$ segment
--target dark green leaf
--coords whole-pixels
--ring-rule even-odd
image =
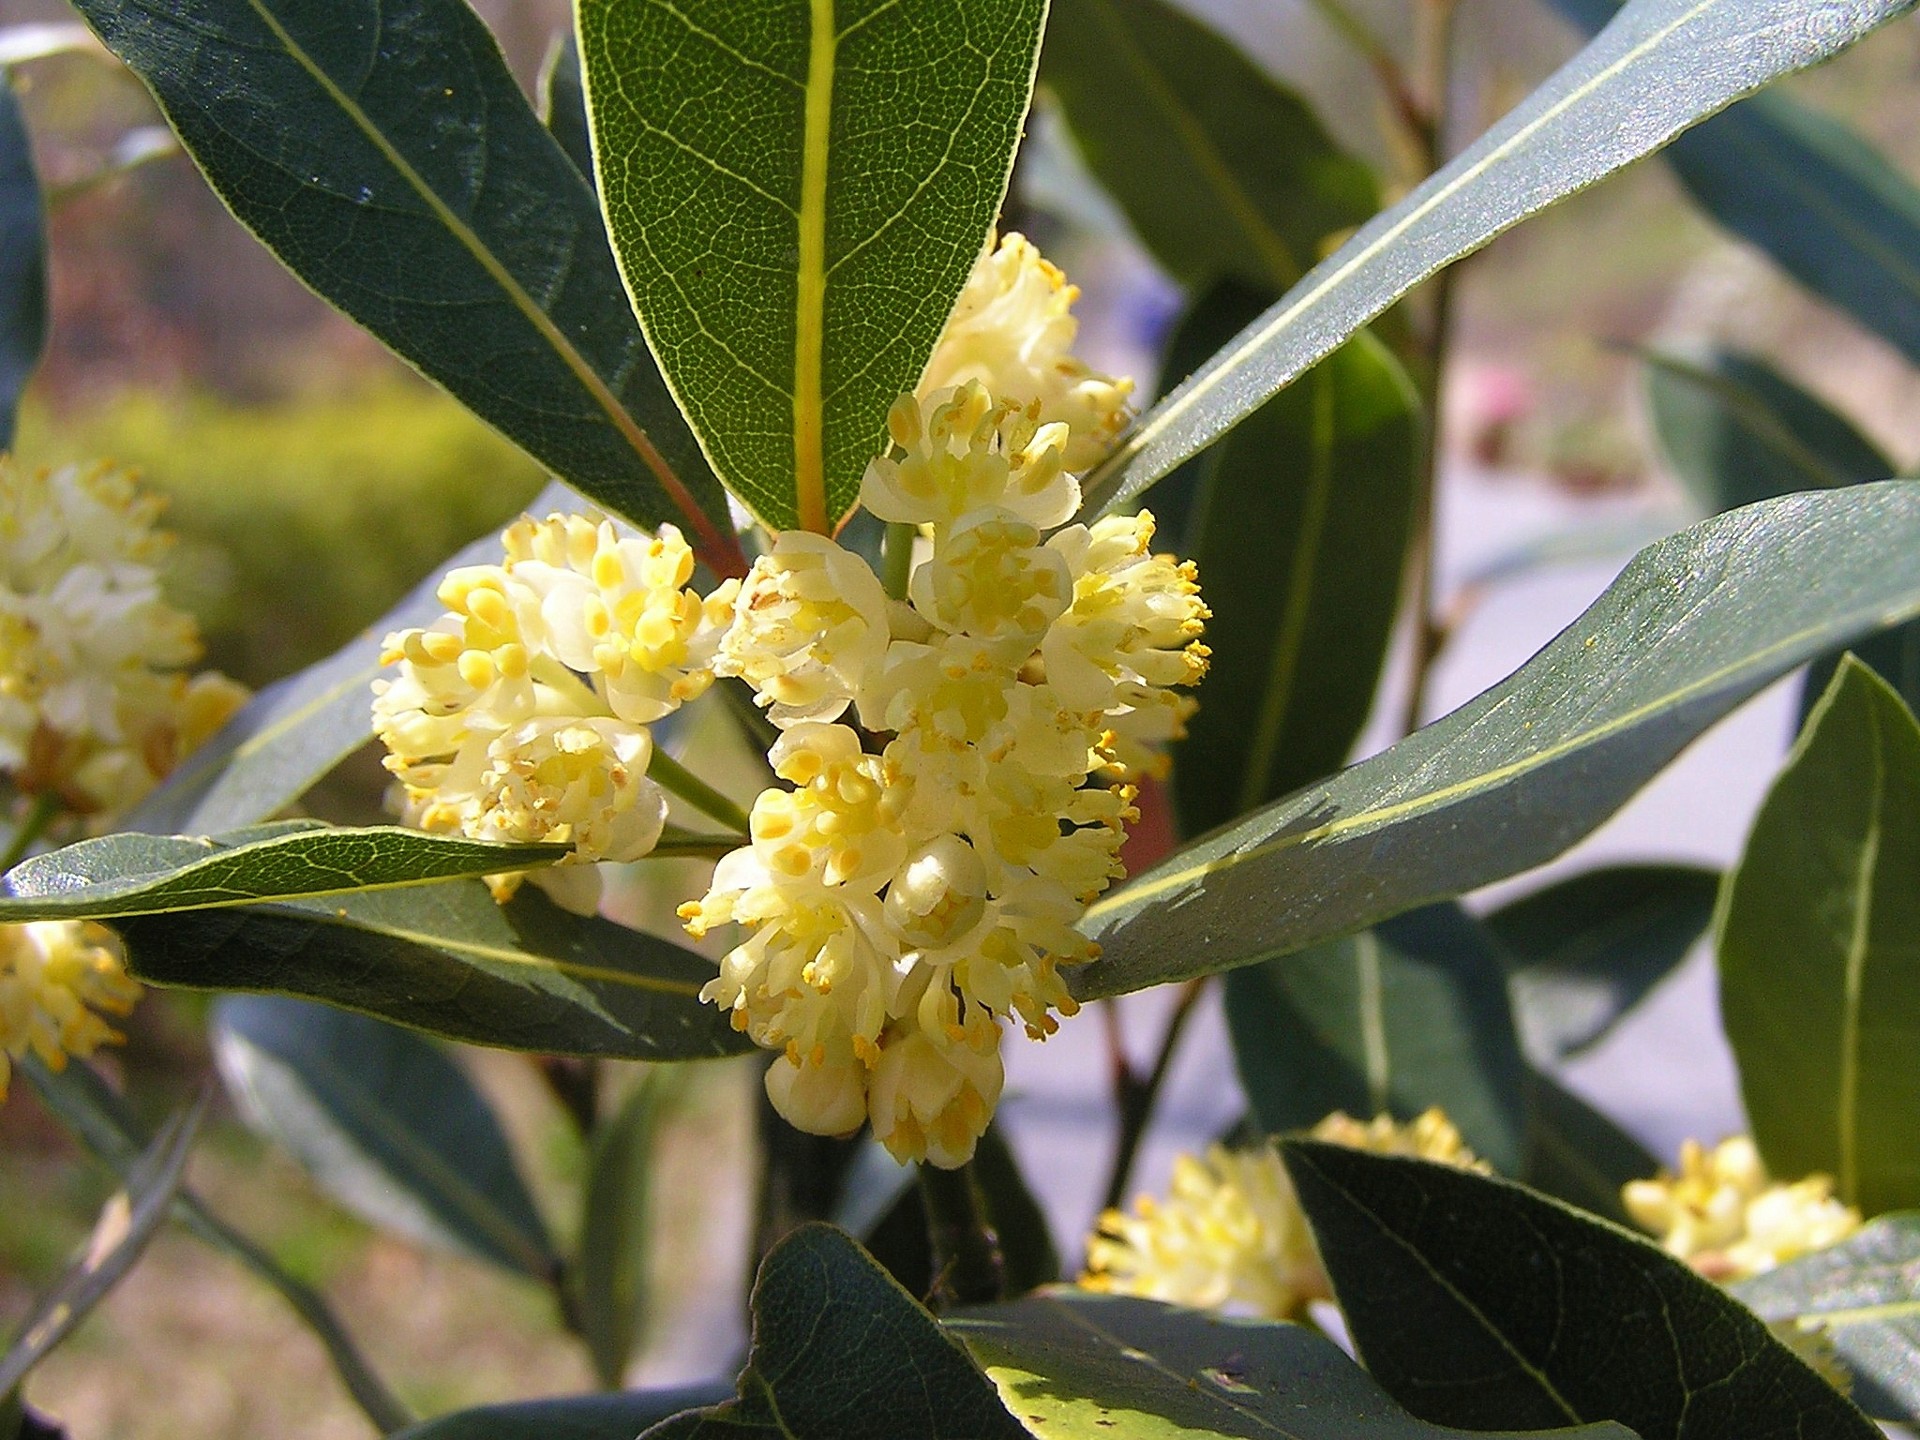
[[[1732,1286],[1734,1293],[1765,1320],[1826,1336],[1853,1378],[1853,1397],[1869,1414],[1911,1425],[1920,1424],[1920,1214],[1882,1216],[1842,1243],[1799,1258]]]
[[[994,1124],[983,1134],[970,1169],[982,1199],[984,1212],[999,1240],[1004,1263],[1006,1294],[1017,1295],[1061,1279],[1061,1263],[1053,1242],[1046,1215],[1031,1190],[1000,1125]]]
[[[46,344],[47,307],[43,202],[26,129],[8,72],[0,67],[0,450],[11,449],[20,398]]]
[[[409,1031],[360,1015],[278,995],[224,996],[212,1011],[212,1041],[223,1077],[249,1123],[297,1158],[324,1190],[370,1223],[546,1281],[559,1263],[540,1215],[522,1181],[494,1112],[462,1071],[433,1044]]]
[[[344,895],[330,900],[138,918],[116,922],[135,974],[154,984],[285,993],[316,999],[457,1040],[530,1051],[648,1060],[695,1059],[744,1052],[753,1046],[697,995],[715,972],[711,961],[678,946],[600,918],[571,915],[530,889],[501,907],[477,881]]]
[[[644,1075],[629,1092],[618,1110],[594,1128],[584,1190],[580,1232],[572,1274],[581,1329],[600,1383],[618,1389],[644,1326],[648,1294],[648,1223],[652,1205],[651,1167],[655,1139],[670,1080],[662,1073]]]
[[[1365,331],[1267,404],[1209,453],[1190,544],[1213,615],[1206,636],[1212,654],[1203,702],[1176,754],[1178,810],[1184,833],[1199,834],[1338,769],[1367,721],[1402,591],[1421,444],[1420,403],[1404,372],[1382,344]]]
[[[1136,1298],[1097,1295],[1064,1288],[1007,1304],[964,1310],[947,1321],[994,1380],[1008,1406],[1041,1440],[1094,1440],[1098,1437],[1241,1437],[1245,1440],[1440,1440],[1464,1435],[1421,1422],[1397,1406],[1330,1339],[1304,1326],[1226,1318]],[[1622,1427],[1606,1424],[1554,1431],[1559,1440],[1632,1440]]]
[[[1116,994],[1296,950],[1543,863],[1591,830],[1714,721],[1806,658],[1920,611],[1920,486],[1890,482],[1776,500],[1713,519],[1645,549],[1595,604],[1519,671],[1478,698],[1380,754],[1191,845],[1089,908],[1085,930],[1103,945],[1103,958],[1076,973],[1072,984],[1083,998]]]
[[[1229,974],[1225,1003],[1238,1071],[1256,1117],[1267,1133],[1307,1129],[1336,1109],[1364,1119],[1386,1113],[1403,1120],[1440,1105],[1478,1155],[1508,1174],[1518,1174],[1526,1158],[1528,1069],[1520,1051],[1501,961],[1476,924],[1455,904],[1442,904],[1403,915],[1370,930]]]
[[[1842,651],[1838,649],[1812,662],[1801,682],[1796,732],[1804,728],[1818,700],[1830,686],[1844,654],[1851,653],[1856,660],[1870,668],[1895,690],[1910,709],[1920,708],[1920,622],[1909,622],[1884,629]]]
[[[634,1440],[636,1433],[694,1406],[716,1403],[731,1392],[731,1386],[713,1384],[600,1395],[586,1395],[483,1407],[442,1416],[397,1433],[390,1440]]]
[[[0,922],[63,918],[116,917],[242,905],[522,870],[549,864],[569,847],[553,844],[511,845],[472,841],[397,827],[341,828],[310,821],[292,821],[209,837],[117,833],[75,843],[22,861],[0,880]]]
[[[462,0],[80,0],[77,8],[110,47],[149,85],[180,138],[228,205],[299,277],[565,479],[613,510],[646,524],[678,518],[709,557],[731,552],[723,498],[653,365],[623,297],[592,191],[528,106],[486,27]]]
[[[1649,354],[1646,375],[1651,414],[1662,450],[1698,503],[1710,513],[1796,491],[1883,480],[1894,476],[1898,467],[1847,419],[1761,361],[1738,353],[1716,352],[1700,363]]]
[[[1162,264],[1188,285],[1199,286],[1230,276],[1279,291],[1293,285],[1319,258],[1324,237],[1362,224],[1378,210],[1378,188],[1367,166],[1339,150],[1304,100],[1262,71],[1230,40],[1163,0],[1053,0],[1041,78],[1058,99],[1085,161]]]
[[[26,1374],[67,1337],[130,1270],[167,1217],[184,1173],[205,1107],[204,1099],[168,1122],[130,1171],[124,1189],[116,1193],[104,1208],[85,1251],[25,1318],[0,1365],[0,1395],[10,1394]]]
[[[1770,1169],[1791,1179],[1816,1171],[1834,1176],[1840,1196],[1871,1214],[1920,1204],[1920,978],[1913,963],[1920,926],[1920,725],[1886,683],[1853,660],[1845,660],[1756,816],[1743,856],[1727,882],[1717,926],[1722,1019],[1739,1064],[1743,1096],[1753,1134]]]
[[[1030,95],[1046,0],[756,0],[582,0],[577,9],[600,184],[616,253],[651,346],[714,466],[734,493],[772,528],[828,530],[853,506],[866,464],[884,445],[887,408],[916,383],[999,209]]]
[[[782,1436],[789,1440],[1017,1440],[1026,1433],[1001,1406],[993,1387],[958,1343],[847,1236],[828,1226],[812,1223],[793,1232],[772,1251],[762,1265],[753,1293],[753,1345],[733,1402],[677,1417],[646,1432],[645,1440],[707,1440],[711,1437]]]
[[[1523,1178],[1530,1187],[1622,1224],[1628,1220],[1621,1199],[1622,1188],[1628,1181],[1652,1177],[1660,1167],[1657,1160],[1635,1139],[1605,1115],[1540,1071],[1531,1076],[1528,1159]]]
[[[1821,7],[1818,24],[1809,23],[1803,0],[1633,0],[1607,29],[1529,98],[1401,202],[1374,219],[1197,375],[1151,410],[1086,486],[1089,509],[1110,509],[1144,489],[1187,457],[1203,449],[1427,277],[1533,214],[1659,148],[1681,131],[1776,77],[1823,60],[1912,6],[1913,0],[1839,0]]]
[[[558,34],[542,66],[538,89],[542,120],[590,188],[597,188],[592,156],[590,134],[576,38],[570,26]]]
[[[1423,1161],[1385,1157],[1315,1142],[1287,1141],[1281,1148],[1361,1359],[1377,1382],[1417,1416],[1467,1428],[1540,1427],[1614,1420],[1650,1440],[1879,1440],[1874,1425],[1724,1292],[1648,1241],[1507,1182]]]
[[[1482,923],[1511,963],[1515,1011],[1530,1054],[1546,1059],[1564,1059],[1595,1043],[1684,958],[1711,922],[1720,880],[1717,872],[1678,865],[1628,865],[1591,871],[1543,888],[1488,915]]]

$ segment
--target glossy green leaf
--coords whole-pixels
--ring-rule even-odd
[[[1515,1010],[1529,1053],[1544,1060],[1564,1059],[1592,1045],[1680,963],[1711,923],[1720,878],[1716,871],[1677,865],[1630,865],[1593,870],[1542,888],[1486,916],[1482,923],[1509,961]]]
[[[1194,843],[1090,907],[1084,927],[1105,953],[1070,982],[1082,998],[1115,994],[1295,951],[1545,862],[1590,831],[1714,721],[1806,658],[1920,611],[1920,487],[1893,482],[1775,500],[1710,520],[1644,550],[1594,605],[1514,675],[1442,719],[1375,756]]]
[[[793,1232],[765,1258],[753,1289],[753,1347],[738,1383],[737,1400],[677,1417],[647,1431],[644,1440],[712,1440],[716,1437],[779,1436],[789,1440],[1018,1440],[1027,1433],[1002,1407],[991,1384],[952,1336],[843,1232],[812,1223]]]
[[[1424,1161],[1380,1156],[1315,1142],[1287,1141],[1281,1149],[1360,1356],[1375,1380],[1413,1413],[1438,1423],[1477,1429],[1618,1421],[1644,1440],[1879,1440],[1873,1424],[1723,1291],[1650,1242],[1507,1182]]]
[[[1884,1215],[1844,1242],[1787,1262],[1768,1272],[1736,1283],[1732,1291],[1766,1321],[1826,1337],[1852,1377],[1854,1398],[1870,1415],[1920,1426],[1920,1214]]]
[[[248,1124],[295,1156],[323,1189],[368,1222],[426,1244],[458,1251],[545,1281],[559,1264],[542,1219],[522,1180],[492,1107],[441,1049],[416,1034],[365,1016],[278,995],[223,996],[212,1011],[211,1038],[222,1075]]]
[[[618,1109],[594,1127],[582,1202],[580,1233],[570,1277],[576,1293],[579,1324],[599,1381],[609,1389],[618,1389],[644,1327],[649,1290],[647,1237],[652,1206],[651,1161],[670,1080],[664,1073],[644,1075],[629,1092]],[[657,1419],[678,1411],[664,1411]]]
[[[45,348],[48,323],[43,202],[28,135],[11,80],[0,67],[0,449],[11,449],[20,398]]]
[[[1920,1001],[1920,971],[1914,963],[1920,936],[1920,725],[1884,681],[1848,659],[1819,703],[1757,815],[1743,855],[1724,888],[1717,925],[1722,1021],[1739,1064],[1743,1097],[1754,1136],[1771,1170],[1791,1178],[1819,1170],[1834,1177],[1840,1196],[1870,1214],[1920,1205]]]
[[[268,1252],[216,1215],[192,1190],[182,1185],[175,1194],[174,1214],[194,1236],[233,1258],[285,1299],[295,1313],[323,1344],[345,1387],[382,1434],[404,1427],[414,1418],[377,1376],[317,1290],[290,1275]],[[86,1063],[69,1064],[56,1074],[30,1054],[20,1062],[20,1069],[45,1105],[92,1154],[125,1182],[139,1163],[143,1145],[150,1143],[125,1104]]]
[[[1716,352],[1700,362],[1656,354],[1647,356],[1646,384],[1655,431],[1668,460],[1701,506],[1711,513],[1797,491],[1882,480],[1894,476],[1898,467],[1847,419],[1758,359],[1733,352]]]
[[[398,827],[342,828],[298,819],[212,837],[118,833],[82,841],[26,859],[0,879],[0,922],[116,917],[234,906],[523,870],[549,864],[568,847],[553,844],[511,845],[466,840]]]
[[[80,13],[150,88],[186,147],[228,205],[300,278],[562,477],[608,507],[643,524],[675,519],[710,557],[733,553],[722,495],[656,370],[626,305],[592,191],[529,107],[484,24],[462,0],[79,0]]]
[[[453,1039],[513,1049],[643,1060],[685,1060],[739,1053],[753,1048],[716,1007],[698,1001],[699,989],[716,974],[712,962],[693,952],[600,918],[571,915],[529,888],[501,907],[479,882],[458,882],[270,906],[158,915],[115,921],[138,977],[160,985],[283,993],[319,1000]]]
[[[1627,1218],[1621,1199],[1622,1188],[1628,1181],[1653,1177],[1660,1167],[1654,1155],[1605,1115],[1541,1071],[1531,1075],[1527,1165],[1521,1178],[1532,1188],[1624,1225]]]
[[[1676,141],[1664,156],[1693,198],[1724,227],[1764,252],[1802,284],[1920,361],[1920,191],[1855,130],[1776,93],[1746,101]],[[1556,9],[1592,34],[1618,9],[1616,0],[1549,0]]]
[[[1257,1440],[1455,1440],[1464,1432],[1425,1424],[1401,1409],[1333,1342],[1307,1326],[1230,1318],[1130,1297],[1106,1296],[1063,1287],[1008,1304],[967,1309],[946,1320],[997,1384],[1006,1404],[1040,1440],[1104,1440],[1104,1436],[1160,1440],[1202,1436]],[[1632,1440],[1620,1426],[1604,1424],[1552,1432],[1561,1440]]]
[[[1914,0],[1835,0],[1820,7],[1818,24],[1809,23],[1803,0],[1633,0],[1596,39],[1533,94],[1411,194],[1370,222],[1206,367],[1150,411],[1085,486],[1090,510],[1117,507],[1231,428],[1423,280],[1529,216],[1659,148],[1681,131],[1773,79],[1829,57],[1911,6]]]
[[[1236,44],[1165,0],[1053,0],[1042,62],[1042,81],[1058,99],[1082,156],[1162,265],[1188,285],[1203,285],[1228,275],[1278,291],[1294,285],[1320,257],[1323,238],[1367,221],[1379,207],[1377,184],[1367,166],[1339,149],[1304,100],[1259,69]]]
[[[1383,1113],[1407,1120],[1435,1105],[1443,1107],[1472,1149],[1502,1172],[1518,1175],[1527,1155],[1527,1067],[1521,1053],[1501,960],[1475,922],[1453,903],[1404,914],[1368,931],[1231,973],[1227,978],[1226,1008],[1237,1068],[1258,1123],[1269,1133],[1308,1129],[1336,1109],[1364,1119]]]
[[[1212,654],[1202,703],[1176,753],[1176,804],[1184,833],[1201,833],[1338,769],[1367,721],[1398,609],[1411,530],[1422,431],[1419,400],[1400,366],[1380,342],[1364,332],[1275,398],[1208,453],[1189,544],[1212,614],[1205,637]]]
[[[691,1407],[716,1403],[732,1392],[724,1383],[651,1390],[575,1396],[481,1407],[438,1417],[395,1434],[390,1440],[631,1440],[644,1429]]]
[[[111,1197],[102,1211],[86,1249],[25,1318],[0,1363],[0,1395],[10,1394],[24,1376],[72,1333],[133,1266],[166,1219],[180,1185],[205,1107],[204,1099],[166,1124],[130,1171],[124,1188]]]
[[[578,0],[577,13],[601,191],[622,272],[653,351],[714,466],[732,491],[772,528],[828,530],[853,506],[867,462],[884,447],[888,406],[916,383],[999,209],[1031,91],[1046,0],[756,0]]]

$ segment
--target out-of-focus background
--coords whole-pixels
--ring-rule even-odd
[[[170,501],[175,592],[203,621],[211,662],[257,686],[309,663],[358,633],[449,551],[515,512],[541,485],[539,468],[306,292],[230,216],[178,154],[100,180],[123,136],[159,120],[138,82],[93,58],[63,56],[15,71],[51,195],[52,345],[21,422],[20,459],[35,465],[104,455],[138,467]],[[1548,213],[1469,261],[1460,287],[1457,351],[1447,389],[1439,575],[1450,592],[1533,540],[1575,534],[1619,537],[1586,558],[1479,586],[1434,679],[1433,713],[1461,702],[1514,667],[1599,592],[1637,541],[1691,518],[1646,433],[1636,348],[1733,346],[1759,354],[1849,414],[1903,464],[1920,457],[1920,380],[1910,366],[1713,228],[1654,160]],[[36,1373],[32,1398],[83,1437],[360,1437],[368,1432],[280,1301],[192,1239],[170,1232],[72,1344]],[[556,1329],[545,1292],[376,1234],[323,1199],[293,1166],[224,1115],[211,1124],[194,1166],[195,1187],[334,1299],[408,1399],[425,1410],[589,1386],[587,1365]],[[751,1064],[695,1066],[668,1125],[657,1171],[656,1306],[638,1379],[705,1377],[731,1365],[751,1193]],[[1180,295],[1072,171],[1043,112],[1022,162],[1015,208],[1082,288],[1083,350],[1152,392],[1154,356]],[[1662,1153],[1740,1124],[1731,1071],[1717,1038],[1711,970],[1696,955],[1621,1032],[1566,1077]],[[1790,735],[1792,699],[1777,688],[1705,739],[1687,760],[1556,870],[1625,857],[1729,862]],[[1078,1254],[1113,1138],[1099,1023],[1086,1016],[1044,1048],[1012,1040],[1006,1117],[1068,1256]],[[0,1324],[10,1325],[82,1238],[108,1188],[19,1086],[0,1114]],[[1340,139],[1403,184],[1368,74],[1305,0],[1193,0],[1191,5],[1314,100]],[[1534,0],[1463,0],[1453,144],[1467,141],[1575,49],[1575,36]],[[1800,99],[1848,120],[1911,172],[1920,173],[1920,25],[1906,22],[1788,87]],[[1206,1010],[1187,1039],[1136,1181],[1162,1187],[1175,1148],[1201,1145],[1241,1111],[1218,1011]],[[515,1056],[464,1056],[505,1111],[538,1193],[556,1219],[574,1213],[581,1155],[542,1085]],[[104,1060],[158,1109],[209,1071],[194,998],[142,1005],[128,1046]],[[475,0],[528,89],[568,12],[567,0]],[[382,773],[363,759],[330,783],[315,805],[344,819],[376,811]],[[59,0],[0,0],[0,25],[74,20]],[[1165,999],[1148,994],[1125,1004],[1128,1037],[1147,1048]],[[1351,0],[1390,37],[1408,0]],[[1393,682],[1367,744],[1393,740]]]

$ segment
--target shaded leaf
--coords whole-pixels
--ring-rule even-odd
[[[1722,1021],[1739,1063],[1743,1098],[1753,1134],[1771,1171],[1791,1179],[1816,1171],[1833,1176],[1840,1196],[1871,1214],[1920,1204],[1920,1065],[1920,973],[1913,964],[1920,927],[1920,725],[1885,682],[1851,659],[1844,661],[1759,810],[1740,862],[1727,881],[1717,925]]]
[[[223,996],[211,1014],[211,1038],[222,1075],[249,1125],[293,1154],[326,1192],[372,1224],[546,1281],[559,1264],[544,1223],[523,1183],[493,1109],[456,1065],[430,1041],[378,1020],[281,995]]]
[[[714,466],[737,496],[773,529],[829,530],[853,505],[866,464],[885,444],[885,414],[896,397],[914,387],[999,209],[1030,94],[1046,0],[761,0],[750,7],[720,0],[580,0],[578,12],[588,103],[613,247],[653,351]]]
[[[1920,1215],[1897,1213],[1873,1221],[1852,1238],[1732,1285],[1733,1293],[1769,1323],[1791,1323],[1799,1331],[1826,1337],[1853,1378],[1853,1398],[1871,1415],[1912,1425],[1920,1424]]]
[[[1527,1066],[1521,1055],[1501,961],[1473,920],[1451,902],[1411,912],[1365,932],[1231,973],[1227,979],[1226,1006],[1236,1065],[1256,1118],[1267,1133],[1308,1129],[1336,1109],[1364,1119],[1385,1113],[1403,1121],[1440,1105],[1480,1157],[1508,1174],[1519,1174],[1527,1154]]]
[[[1384,662],[1403,585],[1421,444],[1420,403],[1403,370],[1381,343],[1364,332],[1266,405],[1208,453],[1190,544],[1212,613],[1206,637],[1211,656],[1203,702],[1176,753],[1176,801],[1184,833],[1199,834],[1340,768],[1367,719]]]
[[[1680,865],[1626,865],[1585,872],[1514,901],[1486,916],[1481,922],[1510,962],[1515,1011],[1530,1054],[1546,1060],[1564,1059],[1592,1045],[1682,961],[1711,922],[1720,880],[1718,872]]]
[[[1004,1263],[1005,1293],[1014,1297],[1061,1278],[1062,1268],[1045,1213],[1023,1174],[1001,1126],[991,1123],[981,1139],[972,1164],[972,1175],[982,1199],[985,1216],[998,1237]]]
[[[1818,24],[1808,23],[1803,0],[1633,0],[1595,40],[1528,98],[1405,199],[1372,220],[1206,367],[1142,418],[1126,442],[1087,480],[1088,510],[1117,507],[1232,427],[1424,279],[1518,222],[1662,146],[1682,130],[1779,76],[1823,60],[1910,7],[1914,0],[1841,0],[1821,6]]]
[[[0,65],[0,449],[11,449],[20,398],[44,351],[48,326],[44,217],[43,202],[28,135],[10,77]]]
[[[80,0],[79,12],[152,90],[167,118],[223,200],[300,278],[559,475],[611,509],[645,524],[676,518],[710,558],[732,552],[723,498],[655,368],[626,305],[592,191],[528,105],[483,23],[462,0],[179,0],[165,4]]]
[[[541,69],[538,91],[542,121],[589,186],[597,191],[577,40],[571,25],[557,34]]]
[[[1052,0],[1041,78],[1058,100],[1088,167],[1124,209],[1133,226],[1163,266],[1193,287],[1229,276],[1278,291],[1294,284],[1318,260],[1323,237],[1361,224],[1379,209],[1378,187],[1368,166],[1340,150],[1303,99],[1265,73],[1232,41],[1164,0]]]
[[[124,1186],[105,1205],[85,1251],[39,1301],[19,1327],[16,1337],[0,1363],[0,1395],[10,1394],[26,1374],[66,1338],[130,1270],[167,1217],[184,1172],[205,1108],[205,1099],[170,1120],[130,1170]]]
[[[1002,1408],[992,1385],[954,1339],[846,1235],[828,1226],[811,1223],[789,1234],[764,1260],[753,1291],[753,1345],[734,1401],[671,1419],[647,1431],[644,1440],[687,1440],[767,1434],[794,1440],[1017,1440],[1027,1432]]]
[[[1087,1440],[1110,1436],[1205,1436],[1268,1440],[1439,1440],[1464,1434],[1421,1422],[1397,1406],[1333,1341],[1305,1326],[1230,1318],[1130,1297],[1098,1295],[1063,1287],[1010,1303],[961,1311],[946,1321],[998,1385],[1004,1402],[1040,1440]],[[1620,1426],[1604,1424],[1552,1432],[1563,1440],[1632,1440]]]
[[[1628,1181],[1653,1177],[1660,1167],[1655,1157],[1616,1123],[1544,1072],[1535,1071],[1530,1080],[1529,1128],[1527,1164],[1522,1178],[1528,1186],[1620,1224],[1628,1223],[1620,1192]]]
[[[117,833],[81,841],[27,859],[0,878],[0,923],[40,919],[120,917],[256,903],[522,870],[549,864],[570,847],[557,844],[512,845],[473,841],[393,826],[346,828],[296,820],[210,837]]]
[[[1845,649],[1833,651],[1811,663],[1801,682],[1795,734],[1804,728],[1819,700],[1831,684],[1846,653],[1875,672],[1893,688],[1910,710],[1920,707],[1920,622],[1911,621],[1881,630]]]
[[[1615,1420],[1646,1440],[1877,1440],[1874,1426],[1737,1302],[1652,1243],[1507,1182],[1422,1161],[1379,1156],[1314,1142],[1286,1141],[1281,1148],[1362,1361],[1382,1387],[1418,1416],[1466,1428],[1537,1427]]]
[[[205,989],[280,992],[316,999],[453,1039],[520,1050],[647,1060],[693,1059],[745,1052],[753,1048],[717,1008],[698,1001],[699,989],[716,973],[712,962],[694,952],[606,920],[569,914],[529,888],[501,907],[478,882],[340,895],[330,900],[135,918],[116,922],[135,974],[150,983]]]
[[[1082,998],[1115,994],[1291,952],[1540,864],[1588,833],[1715,720],[1808,657],[1920,610],[1920,487],[1893,482],[1773,500],[1705,522],[1644,550],[1596,603],[1512,677],[1383,753],[1203,838],[1091,906],[1084,927],[1105,952],[1070,982]]]
[[[648,1222],[652,1207],[651,1163],[669,1079],[657,1073],[643,1076],[627,1094],[618,1110],[595,1126],[588,1160],[575,1262],[571,1268],[580,1326],[599,1381],[608,1388],[618,1388],[644,1327],[648,1292]],[[684,1404],[654,1418],[664,1418],[688,1406]]]
[[[481,1407],[438,1417],[397,1433],[390,1440],[633,1440],[638,1432],[690,1407],[715,1403],[731,1393],[730,1386],[719,1382],[665,1389],[576,1396]]]

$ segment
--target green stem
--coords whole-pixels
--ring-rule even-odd
[[[887,594],[897,600],[906,600],[911,570],[914,543],[918,532],[916,525],[905,522],[892,522],[887,525],[883,549],[883,584]]]
[[[60,800],[53,792],[43,792],[35,797],[31,808],[12,836],[4,852],[0,854],[0,874],[10,870],[25,858],[32,845],[44,832],[60,811]]]
[[[689,858],[718,859],[734,850],[750,843],[750,837],[745,833],[701,834],[674,831],[670,826],[655,846],[644,858],[655,859]]]
[[[740,806],[676,761],[661,746],[655,745],[647,772],[648,776],[665,789],[709,817],[744,835],[750,830],[748,814]]]
[[[924,1163],[919,1168],[920,1191],[928,1222],[934,1277],[930,1306],[937,1312],[958,1305],[990,1303],[1005,1298],[1005,1264],[999,1238],[990,1222],[970,1164],[949,1171]]]

